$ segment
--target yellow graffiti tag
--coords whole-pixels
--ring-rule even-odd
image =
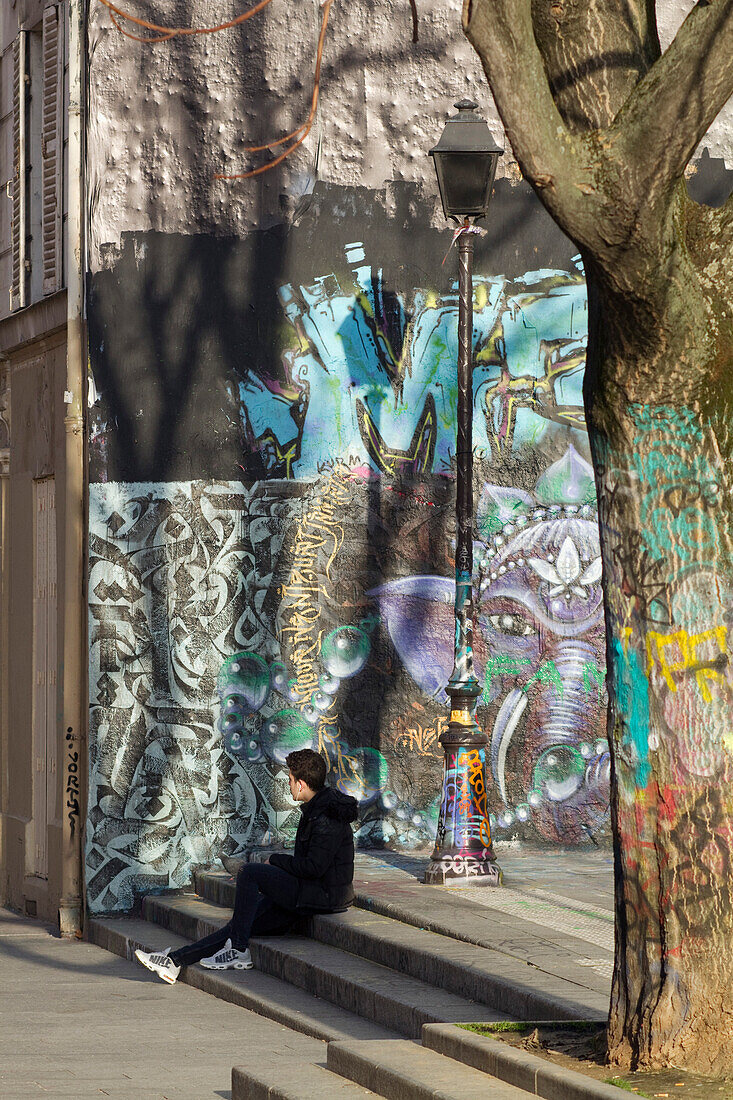
[[[344,533],[341,517],[349,495],[348,487],[351,475],[348,468],[338,466],[318,489],[310,503],[309,511],[298,524],[294,542],[293,558],[288,582],[280,587],[283,622],[281,633],[290,646],[290,661],[295,671],[296,688],[301,697],[305,698],[318,688],[319,666],[318,662],[321,640],[319,626],[321,601],[328,595],[331,568],[342,546]]]
[[[422,756],[434,756],[434,748],[438,738],[448,726],[448,719],[440,716],[437,721],[437,727],[424,727],[418,723],[413,727],[404,729],[395,739],[395,750],[410,751]]]
[[[671,633],[649,632],[646,639],[647,667],[646,671],[648,677],[656,665],[672,692],[678,691],[674,674],[694,671],[704,702],[713,702],[709,684],[713,681],[725,686],[726,682],[725,676],[718,669],[710,666],[721,658],[727,657],[727,626],[721,625],[696,634],[690,634],[683,628]],[[703,646],[707,647],[703,653],[698,650]]]

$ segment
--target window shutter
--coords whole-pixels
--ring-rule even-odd
[[[42,136],[42,254],[44,295],[54,293],[63,286],[62,225],[62,211],[63,113],[62,104],[63,82],[63,47],[61,13],[56,5],[44,8],[42,31],[43,65]]]
[[[13,193],[11,242],[12,246],[12,276],[10,309],[15,310],[26,305],[25,251],[26,247],[26,180],[25,163],[26,65],[25,32],[20,31],[13,44]]]

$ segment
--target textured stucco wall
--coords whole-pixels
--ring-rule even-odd
[[[94,384],[90,446],[90,814],[87,838],[89,901],[93,910],[126,909],[140,891],[184,884],[196,863],[292,833],[295,818],[283,784],[283,756],[292,746],[315,745],[330,759],[333,781],[361,799],[360,843],[422,848],[434,837],[442,761],[437,741],[446,714],[442,689],[451,669],[456,317],[455,255],[438,204],[428,151],[455,99],[472,94],[500,135],[481,69],[461,33],[459,4],[419,4],[419,43],[412,44],[410,5],[335,5],[325,54],[323,96],[317,125],[301,152],[272,174],[236,184],[212,181],[213,172],[247,165],[241,148],[294,128],[306,115],[318,18],[314,3],[292,15],[276,1],[261,16],[228,34],[145,47],[120,37],[95,5],[90,28],[90,360]],[[537,843],[576,844],[608,837],[608,769],[597,519],[580,396],[587,330],[585,285],[578,257],[521,180],[507,150],[485,237],[477,239],[475,295],[476,659],[485,688],[478,715],[491,740],[486,762],[494,835]],[[719,126],[691,186],[717,202],[728,187],[729,128]],[[210,5],[181,5],[164,19],[191,24],[210,16]],[[670,26],[682,9],[668,6]]]
[[[90,101],[90,169],[92,182],[91,267],[100,265],[103,245],[118,244],[123,231],[151,229],[190,233],[193,227],[219,235],[239,234],[290,218],[317,178],[335,184],[382,187],[385,181],[426,182],[429,165],[425,158],[453,101],[466,94],[476,95],[498,131],[499,127],[478,60],[460,31],[460,4],[419,3],[419,42],[413,45],[410,7],[359,0],[350,5],[334,4],[324,53],[323,88],[318,120],[304,146],[284,167],[255,181],[232,184],[211,179],[216,172],[242,170],[250,165],[242,149],[289,133],[305,119],[310,101],[320,8],[309,1],[292,11],[278,0],[239,28],[221,34],[145,47],[121,37],[110,24],[101,5],[93,5],[89,35],[91,66]],[[176,5],[179,23],[193,25],[212,18],[211,4]],[[169,5],[146,6],[146,18],[176,21]],[[240,4],[225,3],[215,8],[221,20],[241,12]],[[435,189],[429,179],[428,217]]]
[[[147,46],[125,39],[112,27],[101,4],[91,7],[89,33],[90,79],[89,171],[91,184],[90,265],[96,271],[105,245],[118,245],[125,231],[204,232],[234,236],[293,218],[317,179],[334,184],[380,188],[388,181],[408,181],[425,189],[422,215],[440,226],[431,167],[424,157],[439,134],[443,117],[458,97],[475,97],[497,137],[502,129],[478,58],[461,32],[459,0],[417,0],[419,41],[413,44],[410,5],[357,0],[347,6],[337,0],[332,10],[324,56],[321,102],[316,125],[300,151],[281,168],[254,181],[234,183],[212,180],[215,172],[243,170],[255,163],[242,150],[291,131],[307,117],[320,15],[318,3],[307,0],[294,11],[276,0],[262,13],[232,31]],[[145,5],[144,16],[150,20],[178,26],[200,26],[239,15],[242,5],[226,0],[223,4],[188,3]],[[733,169],[733,106],[727,104],[701,146]],[[660,36],[666,47],[694,0],[666,0],[658,5]],[[509,144],[497,175],[518,178]]]

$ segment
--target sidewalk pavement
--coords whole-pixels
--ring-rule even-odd
[[[60,939],[45,926],[0,909],[0,1099],[25,1100],[34,1096],[86,1098],[108,1096],[121,1100],[199,1100],[230,1097],[230,1069],[253,1043],[267,1060],[268,1052],[291,1047],[293,1057],[311,1061],[313,1040],[243,1008],[219,1000],[180,982],[171,989],[142,968],[88,943]],[[613,957],[612,858],[610,851],[529,850],[496,845],[505,880],[505,887],[424,887],[420,881],[426,856],[406,857],[389,851],[357,854],[355,883],[360,905],[411,924],[498,951],[554,977],[571,997],[573,987],[608,995]]]
[[[294,1057],[312,1058],[311,1046],[320,1044],[267,1019],[182,984],[167,986],[145,969],[87,943],[59,938],[46,926],[0,908],[0,1097],[4,1100],[31,1100],[36,1097],[88,1100],[110,1097],[120,1100],[226,1100],[231,1097],[231,1070],[245,1048],[257,1047],[265,1060],[290,1047]]]

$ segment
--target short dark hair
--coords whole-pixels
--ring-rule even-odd
[[[325,759],[317,752],[311,749],[304,749],[290,752],[286,758],[286,763],[294,779],[303,781],[312,791],[318,791],[324,787],[327,768]]]

